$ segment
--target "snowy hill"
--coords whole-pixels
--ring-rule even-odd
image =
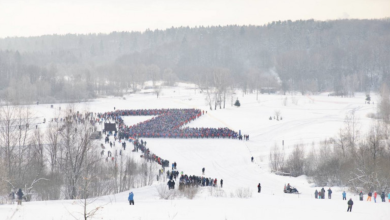
[[[242,106],[238,108],[229,104],[225,109],[209,110],[204,100],[204,96],[189,85],[182,84],[176,87],[164,88],[163,93],[158,100],[154,94],[131,94],[124,98],[111,97],[97,100],[92,102],[75,104],[75,109],[81,111],[86,109],[95,112],[106,112],[115,109],[192,108],[197,108],[207,111],[205,115],[190,123],[189,127],[226,127],[250,136],[249,141],[243,141],[227,139],[159,139],[145,138],[151,151],[163,158],[178,163],[178,170],[190,175],[202,175],[201,168],[206,167],[205,176],[224,180],[223,193],[220,197],[212,196],[209,187],[203,187],[192,201],[181,196],[171,200],[158,199],[157,186],[167,182],[157,181],[151,186],[133,189],[135,202],[135,206],[129,206],[127,201],[128,191],[114,195],[97,198],[90,207],[102,207],[92,219],[229,219],[369,219],[390,219],[390,203],[359,202],[357,195],[348,192],[347,199],[352,198],[355,203],[352,213],[346,213],[347,202],[342,200],[341,192],[348,189],[333,188],[333,200],[314,200],[314,192],[317,188],[303,176],[297,178],[278,176],[270,172],[268,161],[270,148],[277,144],[281,147],[283,141],[286,152],[290,151],[296,143],[302,144],[309,150],[314,143],[334,136],[343,126],[345,115],[353,110],[360,119],[361,129],[365,130],[372,121],[365,115],[376,111],[376,105],[364,105],[364,94],[359,94],[352,98],[329,97],[325,95],[302,96],[298,95],[260,95],[258,102],[255,95],[244,95],[237,93],[234,99],[238,98]],[[24,202],[22,206],[0,205],[0,219],[81,219],[82,207],[79,201],[62,201]],[[37,121],[51,118],[59,108],[65,109],[67,104],[55,105],[53,109],[48,105],[38,105],[32,106],[38,117]],[[239,198],[232,196],[239,188],[250,188],[254,195],[250,198]],[[302,194],[285,194],[282,189],[287,182],[296,187]],[[125,117],[125,123],[131,125],[148,119],[151,117]],[[275,115],[275,111],[280,111],[283,120],[268,120]],[[126,154],[138,158],[142,154],[127,149]],[[263,190],[258,195],[256,186],[260,182]],[[116,148],[120,149],[120,144],[116,143]],[[254,162],[249,161],[253,155]],[[39,123],[40,128],[46,126]]]

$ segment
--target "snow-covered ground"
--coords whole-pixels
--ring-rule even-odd
[[[129,206],[127,199],[128,191],[114,195],[98,198],[93,204],[105,207],[97,212],[94,219],[234,219],[366,219],[390,219],[390,203],[359,202],[356,194],[348,193],[347,197],[353,199],[355,203],[352,213],[346,213],[347,205],[341,198],[342,188],[333,188],[333,200],[314,200],[315,187],[304,176],[296,178],[278,176],[271,173],[268,166],[268,157],[270,148],[277,144],[281,147],[284,139],[284,149],[289,152],[295,144],[304,144],[309,151],[312,144],[336,135],[343,126],[345,116],[353,110],[358,117],[361,131],[367,130],[372,121],[366,114],[376,112],[376,105],[364,104],[365,94],[358,94],[352,98],[328,97],[327,94],[305,96],[297,95],[259,95],[258,101],[255,94],[245,95],[239,92],[233,97],[234,102],[238,97],[242,106],[238,108],[231,105],[232,100],[228,99],[225,109],[209,110],[203,95],[191,85],[180,83],[178,87],[164,88],[163,93],[157,100],[155,94],[145,93],[128,95],[123,98],[113,97],[98,99],[92,102],[72,104],[76,111],[106,112],[115,109],[189,108],[198,108],[207,111],[205,115],[190,123],[190,127],[227,127],[251,136],[249,141],[222,139],[146,139],[148,148],[157,155],[172,162],[177,162],[178,170],[190,175],[201,175],[202,166],[206,168],[206,176],[224,180],[223,189],[226,195],[217,198],[210,195],[208,187],[203,188],[193,200],[178,198],[171,200],[160,200],[155,186],[166,183],[156,181],[155,185],[131,190],[135,193],[135,206]],[[81,218],[82,206],[76,201],[47,201],[25,203],[19,207],[15,205],[0,205],[0,219],[68,219]],[[55,104],[53,109],[48,105],[35,105],[30,107],[36,112],[37,121],[50,120],[57,113],[60,106],[63,112],[68,104]],[[243,199],[230,196],[238,189],[246,186],[253,190],[253,198]],[[287,182],[298,188],[301,194],[297,195],[283,194],[283,187]],[[126,117],[125,122],[130,125],[146,120],[152,117]],[[280,111],[283,120],[269,120],[270,116],[274,117],[275,111]],[[126,154],[138,157],[140,153],[134,153],[127,149]],[[262,188],[261,194],[257,194],[257,185],[260,181]],[[249,160],[253,155],[254,163]],[[45,124],[38,124],[40,129]],[[120,144],[115,145],[119,150]],[[377,103],[376,97],[372,99]]]

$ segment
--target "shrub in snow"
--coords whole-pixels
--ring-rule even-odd
[[[222,188],[216,187],[209,187],[208,190],[210,196],[217,197],[226,197],[226,193],[225,192]]]
[[[157,191],[160,199],[166,199],[164,200],[173,199],[177,196],[177,191],[175,190],[169,190],[166,184],[160,184],[156,186]]]
[[[192,200],[197,195],[199,191],[199,188],[197,187],[185,187],[184,189],[180,191],[182,196],[183,196],[187,198]]]
[[[236,188],[235,196],[239,198],[251,198],[252,196],[252,190],[249,188],[238,188],[237,190]]]

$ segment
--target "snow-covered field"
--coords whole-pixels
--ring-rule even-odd
[[[115,109],[191,108],[198,108],[209,112],[191,123],[190,127],[227,127],[251,136],[249,141],[222,139],[146,139],[148,148],[157,155],[172,162],[177,161],[178,170],[190,175],[201,175],[202,166],[206,168],[206,176],[224,180],[225,195],[219,198],[211,196],[206,186],[193,200],[178,198],[171,200],[160,200],[155,186],[164,182],[157,182],[152,186],[134,189],[135,206],[129,206],[127,199],[128,191],[114,195],[98,198],[93,204],[105,207],[95,214],[94,219],[220,219],[355,219],[390,219],[390,203],[359,202],[356,194],[348,193],[346,197],[354,199],[353,213],[347,213],[347,204],[341,197],[342,188],[333,188],[333,200],[314,200],[315,187],[304,176],[296,178],[278,176],[271,173],[268,166],[268,157],[271,147],[277,144],[281,147],[284,140],[284,149],[289,152],[295,144],[304,144],[307,149],[311,149],[312,144],[336,135],[343,126],[345,116],[353,110],[358,117],[361,131],[367,130],[372,120],[365,115],[376,111],[376,105],[364,104],[365,94],[358,94],[352,98],[328,97],[327,94],[305,96],[299,95],[259,95],[258,101],[255,94],[245,95],[238,91],[233,99],[239,99],[242,106],[238,108],[230,104],[232,100],[228,100],[225,109],[209,110],[202,94],[191,85],[181,84],[175,88],[164,88],[162,96],[158,100],[154,94],[146,93],[128,95],[123,98],[113,97],[98,99],[92,102],[74,104],[75,109],[81,111],[106,112]],[[47,201],[25,203],[19,207],[15,205],[0,205],[0,219],[67,219],[82,218],[82,208],[78,201]],[[49,105],[37,105],[31,106],[38,117],[37,121],[50,120],[59,108],[66,109],[67,104],[55,104],[52,110]],[[253,191],[253,198],[242,199],[230,196],[240,187],[250,187]],[[287,182],[299,189],[300,195],[283,194],[283,187]],[[125,122],[129,124],[135,124],[151,117],[126,117]],[[275,111],[280,111],[283,120],[269,120],[269,116],[274,116]],[[257,194],[257,185],[260,181],[262,188],[261,194]],[[139,153],[134,153],[127,149],[126,153],[139,157]],[[254,163],[249,160],[253,155]],[[39,124],[40,129],[45,125]],[[372,99],[377,103],[376,97]],[[116,144],[118,149],[121,144]],[[287,103],[283,100],[287,97]]]

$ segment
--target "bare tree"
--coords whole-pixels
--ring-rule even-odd
[[[64,154],[61,159],[62,167],[62,171],[64,174],[65,180],[66,194],[66,198],[71,199],[76,199],[78,195],[78,187],[79,182],[82,177],[82,173],[85,167],[85,163],[87,163],[87,153],[92,150],[92,146],[90,138],[91,132],[90,125],[86,123],[79,125],[74,122],[71,115],[68,115],[65,120],[64,129],[60,132],[61,138],[61,146],[64,150]]]
[[[300,175],[304,174],[304,164],[305,155],[302,146],[298,145],[296,145],[292,153],[287,160],[285,166],[285,170],[289,172],[292,176],[296,177]]]
[[[388,88],[386,84],[383,84],[380,92],[381,96],[381,102],[379,103],[378,110],[381,112],[379,112],[383,120],[387,123],[389,123],[390,121],[390,94]]]
[[[162,85],[154,85],[154,92],[156,95],[158,99],[162,91]]]
[[[285,161],[284,155],[284,151],[283,151],[280,149],[279,149],[278,145],[275,144],[273,148],[271,149],[269,157],[269,164],[272,172],[277,172],[283,170],[284,166],[284,159]]]
[[[279,110],[275,110],[275,115],[277,120],[279,120],[279,118],[281,115],[281,111]]]

